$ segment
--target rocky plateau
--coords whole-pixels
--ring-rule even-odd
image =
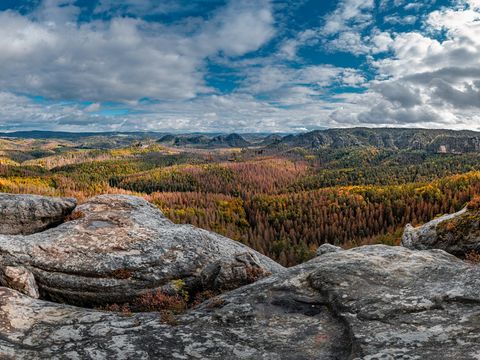
[[[189,226],[173,224],[155,207],[142,199],[130,196],[106,195],[95,197],[76,207],[74,200],[24,196],[0,195],[0,206],[10,212],[0,212],[0,220],[11,219],[12,213],[25,214],[12,232],[13,224],[0,229],[0,344],[0,359],[341,359],[480,359],[480,266],[462,258],[465,253],[476,249],[480,241],[474,209],[467,209],[416,228],[406,227],[402,246],[366,246],[346,250],[326,244],[320,247],[315,258],[303,264],[286,269],[244,245],[216,234]],[[118,312],[102,310],[94,307],[114,303],[124,303],[151,291],[173,292],[179,282],[187,293],[210,291],[215,295],[176,314],[166,322],[159,312]],[[457,220],[454,226],[442,223]]]

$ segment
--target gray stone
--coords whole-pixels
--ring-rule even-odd
[[[465,208],[456,213],[445,215],[431,221],[421,226],[415,228],[408,224],[405,228],[402,240],[402,245],[407,248],[420,250],[431,249],[441,249],[457,256],[463,257],[471,251],[480,251],[480,210],[470,210]]]
[[[65,217],[71,213],[76,205],[76,200],[68,198],[56,198],[32,195],[19,195],[0,193],[0,234],[7,234],[11,235],[22,234],[31,234],[42,231],[50,227],[57,225],[63,221]]]
[[[436,359],[441,354],[441,359],[473,359],[480,354],[480,277],[480,267],[463,261],[440,250],[414,251],[399,247],[378,246],[369,246],[324,256],[319,258],[319,266],[309,277],[311,286],[324,294],[324,300],[334,310],[337,317],[347,324],[352,340],[352,359]]]
[[[79,305],[103,305],[109,303],[121,303],[131,301],[149,289],[168,287],[171,281],[182,280],[188,288],[201,288],[201,273],[209,265],[221,260],[224,265],[233,262],[237,271],[231,274],[229,280],[244,284],[246,280],[239,268],[251,266],[248,261],[239,261],[242,255],[255,260],[255,265],[267,273],[277,273],[285,269],[272,260],[237,242],[219,235],[187,225],[176,225],[169,220],[155,207],[141,198],[121,195],[103,195],[91,199],[76,208],[76,220],[66,222],[54,228],[27,236],[14,236],[0,235],[0,271],[8,267],[23,267],[32,273],[43,298]],[[237,274],[242,277],[235,280]]]
[[[32,273],[23,267],[14,267],[8,266],[1,270],[1,283],[10,288],[18,291],[24,294],[34,298],[39,298],[39,293],[37,285],[34,277]]]
[[[320,256],[324,254],[335,252],[343,251],[344,250],[340,247],[327,243],[325,243],[318,247],[318,248],[315,255]]]
[[[209,265],[202,271],[201,275],[202,289],[222,290],[231,290],[256,281],[261,278],[272,275],[269,271],[265,270],[257,256],[249,252],[235,255],[234,259],[224,259],[218,260]]]
[[[43,359],[296,359],[432,359],[457,360],[478,358],[480,351],[480,267],[465,262],[440,250],[414,251],[401,247],[390,247],[378,245],[325,254],[306,263],[214,298],[178,317],[173,325],[162,323],[158,314],[152,313],[125,315],[85,309],[33,299],[6,288],[0,288],[0,358]]]

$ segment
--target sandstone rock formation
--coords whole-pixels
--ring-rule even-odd
[[[457,256],[463,257],[468,253],[472,251],[480,251],[480,210],[464,208],[464,209],[456,213],[442,216],[416,228],[409,225],[406,226],[402,239],[402,245],[408,248],[421,250],[428,249],[441,249]]]
[[[405,247],[369,246],[346,250],[326,244],[318,248],[317,257],[304,264],[286,269],[248,247],[216,234],[189,226],[173,224],[154,206],[135,196],[105,195],[96,197],[77,207],[69,217],[65,218],[75,205],[48,225],[49,229],[29,235],[0,235],[0,295],[0,359],[293,359],[359,360],[388,359],[476,359],[480,357],[480,266],[460,259],[442,250],[415,251]],[[438,219],[417,229],[406,228],[403,245],[415,248],[442,247],[455,254],[464,253],[478,244],[478,210],[467,210]],[[181,313],[170,313],[166,319],[162,312],[126,313],[93,310],[91,306],[127,302],[152,289],[168,290],[180,282],[190,294],[206,290],[220,294],[190,309],[183,307]],[[69,200],[48,198],[49,204]],[[43,212],[37,202],[32,211]]]
[[[342,248],[331,244],[325,243],[318,247],[318,248],[315,255],[320,256],[324,254],[334,252],[338,252],[343,250]]]
[[[31,195],[17,195],[0,193],[0,234],[7,234],[11,235],[22,234],[31,234],[42,231],[50,227],[61,223],[66,216],[72,212],[76,205],[75,199],[59,198],[55,198]]]
[[[239,243],[219,235],[187,225],[175,225],[162,214],[158,209],[141,198],[118,195],[104,195],[93,198],[76,208],[71,220],[42,232],[24,236],[0,235],[0,283],[34,296],[36,286],[43,298],[66,303],[91,306],[96,305],[127,302],[137,297],[148,289],[167,287],[172,280],[182,280],[189,289],[206,287],[211,288],[227,283],[235,283],[237,287],[255,280],[246,276],[253,273],[261,277],[268,274],[281,272],[283,267],[266,257]],[[204,277],[201,272],[216,262],[221,262],[222,270],[230,267],[232,271],[223,271],[220,278],[213,273]],[[8,269],[27,275],[23,280],[16,281],[7,275]],[[32,274],[35,280],[33,285],[28,273]]]
[[[6,288],[0,288],[0,358],[43,359],[323,359],[476,359],[480,353],[480,267],[463,261],[440,250],[414,251],[402,247],[367,246],[351,250],[324,254],[306,263],[215,298],[178,317],[173,325],[161,323],[158,314],[152,313],[125,315],[85,309],[33,299]]]

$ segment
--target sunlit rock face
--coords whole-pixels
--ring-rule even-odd
[[[176,225],[166,218],[157,208],[139,197],[116,195],[103,195],[91,199],[76,208],[68,221],[42,232],[24,236],[0,235],[0,276],[8,268],[21,268],[32,274],[41,296],[46,299],[80,305],[97,305],[128,302],[148,290],[167,287],[171,281],[181,280],[187,288],[201,290],[205,288],[219,290],[221,284],[234,288],[253,281],[246,275],[253,272],[260,277],[283,271],[283,267],[272,260],[239,243],[214,233],[199,229],[189,225]],[[219,261],[225,269],[231,267],[229,272],[222,271],[222,279],[217,279],[218,275],[213,269],[207,278],[201,274],[208,266]],[[26,290],[24,281],[15,288],[26,294],[34,290]],[[5,275],[3,285],[7,284]]]

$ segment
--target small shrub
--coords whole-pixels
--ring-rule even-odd
[[[467,253],[466,252],[465,259],[467,261],[476,264],[480,264],[480,253],[476,251],[471,251]]]
[[[455,222],[451,221],[446,224],[446,230],[450,232],[455,230],[456,228]]]
[[[266,277],[271,275],[271,273],[261,268],[257,267],[247,267],[246,270],[247,276],[247,280],[250,284],[256,281],[261,278]]]
[[[216,297],[212,299],[211,300],[207,305],[207,308],[213,309],[214,308],[218,308],[224,305],[226,301],[220,298]]]
[[[178,323],[177,319],[176,319],[175,315],[172,311],[168,310],[164,310],[160,311],[160,322],[166,324],[173,326],[177,325]]]
[[[210,300],[211,301],[207,304],[207,308],[217,308],[222,306],[226,302],[222,299],[216,296],[220,293],[210,290],[206,290],[201,292],[196,293],[193,302],[191,303],[191,307],[195,307],[205,302],[206,301]]]
[[[187,303],[184,298],[178,295],[171,295],[167,294],[159,289],[153,291],[148,291],[142,295],[136,300],[135,304],[139,311],[144,311],[159,312],[163,310],[168,310],[175,314],[180,313],[187,309]]]
[[[99,310],[103,311],[118,312],[120,311],[120,306],[117,304],[108,304],[106,305],[97,307],[96,309]]]
[[[67,216],[64,221],[67,222],[77,220],[82,218],[86,215],[82,212],[80,211],[75,210],[77,211],[74,211]]]
[[[129,304],[125,304],[121,305],[117,304],[113,303],[115,304],[108,304],[103,306],[97,307],[96,308],[96,309],[101,311],[116,312],[129,316],[132,314]]]
[[[184,281],[180,279],[176,279],[171,282],[176,293],[183,297],[184,301],[187,302],[190,300],[190,296],[189,292],[185,289],[185,283]]]
[[[112,276],[117,279],[130,279],[133,275],[132,271],[128,269],[118,269],[112,272]]]
[[[125,315],[130,316],[132,315],[132,312],[130,308],[129,304],[123,304],[120,310],[121,310],[121,313]]]
[[[467,208],[470,210],[476,211],[480,211],[480,196],[476,196],[467,204]]]
[[[207,290],[203,291],[196,293],[192,303],[191,306],[194,307],[195,307],[208,300],[216,296],[218,294],[217,293],[211,290]]]

